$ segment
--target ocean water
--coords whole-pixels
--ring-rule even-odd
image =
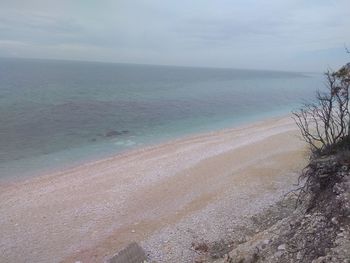
[[[0,60],[0,178],[14,178],[38,174],[49,170],[68,167],[85,161],[98,159],[130,149],[156,143],[197,133],[232,127],[241,123],[286,114],[299,106],[302,101],[311,99],[316,89],[322,87],[322,74],[268,71],[158,66],[43,60],[21,59],[4,59]]]

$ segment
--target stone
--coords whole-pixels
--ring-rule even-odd
[[[108,263],[134,263],[147,262],[147,258],[145,253],[143,249],[136,243],[135,242],[130,244],[111,258],[105,262]]]
[[[329,176],[329,174],[321,174],[317,177],[321,178],[325,178]]]
[[[333,217],[331,220],[331,222],[335,225],[339,224],[338,223],[338,221],[336,217]]]
[[[282,256],[283,255],[283,251],[279,251],[275,253],[274,256],[274,257],[278,258]]]
[[[286,245],[284,244],[280,244],[282,245],[279,245],[277,249],[280,250],[285,250],[286,249]]]
[[[270,242],[271,241],[267,239],[263,241],[263,244],[268,245]]]
[[[194,260],[194,263],[202,263],[206,262],[206,257],[202,255],[197,256]]]
[[[121,134],[120,132],[113,130],[109,130],[111,131],[107,131],[105,134],[105,137],[113,137],[117,136]]]
[[[128,130],[118,131],[114,130],[110,130],[108,131],[103,135],[106,137],[114,137],[119,136],[124,134],[128,134],[129,132]]]

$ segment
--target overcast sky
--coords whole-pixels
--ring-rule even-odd
[[[336,68],[350,60],[350,56],[345,53],[344,44],[350,45],[350,0],[164,0],[7,0],[0,0],[0,57],[25,57],[136,63],[215,67],[271,69],[306,71],[323,71],[329,67]]]

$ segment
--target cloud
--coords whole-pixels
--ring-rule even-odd
[[[30,43],[45,44],[56,44],[62,42],[69,42],[74,41],[84,34],[84,28],[71,18],[59,17],[55,17],[47,15],[14,11],[16,12],[1,12],[0,21],[0,39],[19,41]]]
[[[350,44],[350,36],[348,32],[350,25],[350,3],[346,0],[331,1],[275,0],[266,1],[252,0],[219,0],[169,1],[163,0],[73,1],[64,0],[58,1],[43,0],[23,1],[18,0],[0,1],[0,56],[10,56],[14,54],[25,57],[57,58],[140,63],[232,67],[320,70],[325,69],[324,60],[320,58],[319,53],[334,54],[334,50],[342,51],[344,43]],[[331,57],[329,63],[336,66],[346,62],[345,51],[343,60],[338,56]]]

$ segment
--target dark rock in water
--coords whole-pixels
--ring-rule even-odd
[[[146,254],[145,253],[143,249],[136,243],[132,243],[118,253],[108,260],[105,262],[110,263],[141,263],[147,260]]]
[[[120,135],[121,135],[121,133],[117,131],[113,130],[109,131],[108,130],[105,134],[105,137],[114,137]]]
[[[114,130],[110,130],[108,131],[103,135],[106,137],[114,137],[129,133],[129,131],[127,130],[120,131]]]

